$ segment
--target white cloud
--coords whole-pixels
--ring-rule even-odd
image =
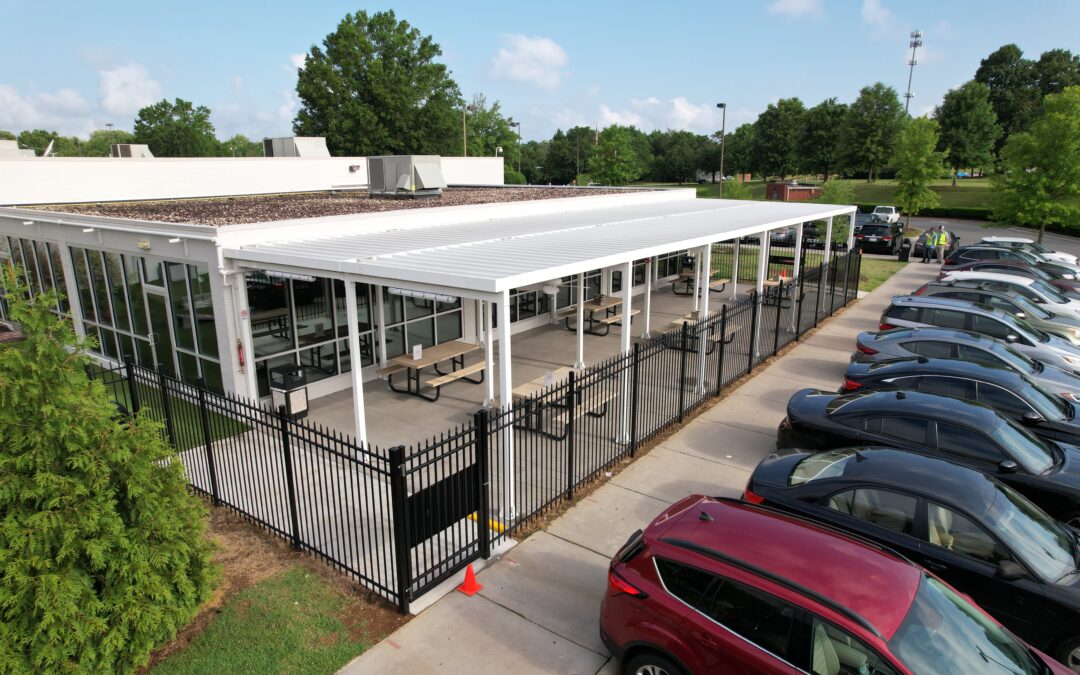
[[[644,98],[632,98],[628,109],[613,109],[607,105],[600,105],[598,124],[602,127],[612,124],[633,125],[645,130],[662,129],[690,130],[697,133],[710,134],[720,129],[721,113],[713,104],[697,104],[682,96],[664,100],[651,96]]]
[[[0,84],[0,128],[16,132],[27,129],[40,128],[57,131],[63,135],[87,136],[96,126],[89,117],[90,107],[78,92],[70,89],[62,89],[55,92],[38,92],[24,94],[12,87]]]
[[[492,78],[531,83],[546,90],[558,87],[565,75],[564,69],[570,61],[566,53],[559,44],[548,38],[536,36],[532,37],[520,34],[505,34],[500,37],[504,45],[492,60],[490,74]]]
[[[126,116],[135,114],[138,110],[159,100],[162,95],[160,83],[150,78],[148,71],[142,65],[131,63],[126,65],[100,71],[99,82],[100,108],[106,113],[116,116]]]
[[[881,0],[863,0],[860,14],[864,22],[880,30],[886,29],[892,27],[893,17],[892,12],[883,5]]]
[[[768,11],[773,14],[778,14],[795,17],[811,14],[820,14],[822,9],[820,0],[774,0],[768,6]]]
[[[303,68],[307,54],[299,53],[297,54],[293,54],[289,56],[289,60],[292,66],[295,70],[299,70]]]

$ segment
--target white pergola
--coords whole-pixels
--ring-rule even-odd
[[[222,248],[225,263],[240,269],[270,269],[291,273],[339,279],[345,281],[349,347],[352,354],[360,354],[354,283],[396,287],[471,299],[498,307],[499,367],[498,399],[494,392],[491,312],[483,304],[487,402],[507,406],[512,402],[510,297],[513,289],[577,276],[578,367],[584,366],[584,273],[597,269],[622,269],[621,351],[631,350],[630,319],[634,262],[647,261],[643,335],[648,335],[654,257],[681,250],[698,250],[696,309],[708,313],[711,248],[715,242],[735,240],[732,298],[737,290],[739,239],[761,235],[756,284],[760,294],[767,273],[769,232],[782,227],[797,227],[794,275],[798,275],[804,222],[826,221],[826,242],[831,241],[833,217],[847,215],[854,221],[855,206],[809,203],[724,200],[686,200],[627,206],[614,206],[532,216],[500,217],[497,204],[490,209],[490,217],[480,222],[396,227],[392,219],[377,228],[366,226],[362,232],[308,238],[293,236],[288,240]],[[361,368],[353,367],[352,380],[357,440],[367,441]],[[506,428],[507,467],[513,466],[513,429]],[[253,353],[249,324],[241,336],[247,353]],[[385,340],[380,339],[380,363],[386,366]],[[848,248],[853,244],[853,229],[849,229]],[[829,261],[830,246],[825,246],[824,261]],[[241,309],[248,309],[241,292]],[[625,407],[622,414],[625,439]]]

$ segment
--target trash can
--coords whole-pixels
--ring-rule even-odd
[[[910,258],[912,247],[912,242],[910,238],[904,238],[898,257],[899,261],[904,262],[908,262]]]
[[[303,367],[291,364],[287,364],[269,369],[272,403],[275,410],[280,410],[284,406],[289,419],[299,419],[308,416],[308,395],[306,377]]]

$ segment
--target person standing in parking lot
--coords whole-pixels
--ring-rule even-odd
[[[935,243],[935,255],[939,264],[944,264],[944,257],[946,248],[948,244],[948,234],[944,229],[944,225],[938,225]]]
[[[934,252],[934,248],[936,240],[936,227],[931,225],[923,234],[924,241],[923,256],[922,262],[927,263],[929,262]]]

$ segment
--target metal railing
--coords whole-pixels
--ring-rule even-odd
[[[87,370],[109,388],[122,414],[146,416],[159,421],[196,491],[338,567],[407,612],[410,601],[461,570],[469,562],[489,556],[493,546],[527,528],[617,464],[633,457],[642,444],[672,426],[857,296],[860,254],[841,254],[791,280],[726,305],[698,321],[637,342],[631,352],[612,357],[505,409],[477,411],[470,423],[410,447],[399,445],[385,451],[230,395],[211,392],[200,382],[188,384],[135,364]]]

